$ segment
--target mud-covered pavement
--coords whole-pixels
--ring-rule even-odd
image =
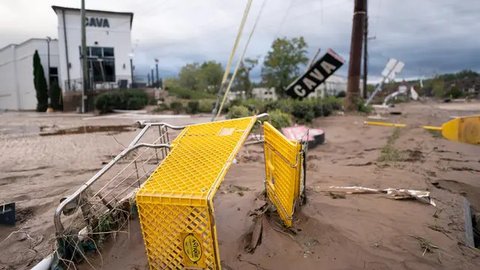
[[[326,143],[310,150],[308,155],[307,186],[308,203],[297,212],[294,224],[294,233],[281,231],[274,219],[264,219],[261,243],[253,253],[248,253],[243,249],[253,222],[248,213],[263,204],[263,150],[259,145],[244,147],[237,159],[238,163],[232,166],[215,199],[216,222],[218,233],[223,269],[480,269],[480,251],[464,246],[463,201],[465,196],[476,211],[480,213],[480,147],[447,141],[418,127],[425,124],[439,125],[454,116],[480,113],[480,103],[470,103],[467,107],[456,104],[413,103],[396,106],[401,115],[390,115],[388,120],[409,125],[397,131],[386,127],[363,126],[364,115],[339,115],[315,120],[313,125],[326,131]],[[86,118],[76,115],[62,115],[48,116],[30,113],[5,113],[0,115],[0,200],[17,202],[17,206],[24,214],[15,228],[0,227],[0,269],[25,269],[53,250],[53,212],[60,199],[69,194],[94,174],[107,161],[122,150],[135,135],[135,131],[112,131],[52,136],[38,136],[41,127],[58,129],[73,128],[84,125],[126,125],[135,123],[133,118]],[[98,258],[91,258],[97,269],[145,269],[146,263],[143,244],[134,220],[130,238],[120,237],[103,251],[103,268]],[[354,185],[375,188],[404,188],[430,191],[437,207],[415,201],[393,200],[379,194],[368,194],[333,196],[328,191],[330,186],[350,186]],[[175,124],[208,121],[208,117],[164,120]],[[6,240],[13,231],[17,231]]]

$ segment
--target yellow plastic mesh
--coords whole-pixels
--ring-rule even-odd
[[[166,158],[139,190],[136,197],[142,230],[149,261],[150,269],[178,269],[191,268],[220,269],[220,259],[214,222],[212,199],[234,158],[256,121],[256,116],[232,120],[222,121],[189,126],[174,140],[172,149]],[[187,243],[187,235],[194,236],[200,244],[199,253],[201,258],[197,261],[188,260],[193,251],[187,249],[196,243],[195,241]]]
[[[480,144],[480,116],[473,116],[469,117],[463,117],[458,119],[458,141],[465,143],[474,144]]]
[[[264,123],[264,130],[265,142],[264,147],[265,157],[266,185],[267,195],[269,199],[275,206],[280,217],[284,222],[287,227],[292,226],[293,215],[296,201],[299,196],[300,188],[300,179],[302,166],[301,157],[301,144],[296,141],[290,141],[271,125],[268,123]]]

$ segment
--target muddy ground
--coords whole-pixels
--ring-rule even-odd
[[[467,197],[475,211],[480,212],[480,147],[447,141],[417,127],[424,124],[439,125],[453,116],[480,114],[480,103],[459,104],[412,103],[399,105],[395,108],[401,115],[390,115],[388,120],[409,125],[395,132],[393,128],[364,126],[365,115],[338,115],[314,120],[313,126],[325,129],[326,143],[310,150],[308,154],[307,185],[308,203],[296,213],[293,233],[281,230],[275,218],[264,218],[261,243],[253,253],[245,252],[244,247],[253,223],[248,213],[264,203],[262,195],[264,175],[263,152],[260,146],[244,147],[231,168],[215,199],[216,221],[223,269],[480,269],[480,251],[464,246],[463,201]],[[103,163],[122,150],[136,134],[133,129],[50,136],[39,136],[39,132],[90,125],[112,126],[133,124],[137,116],[86,117],[65,114],[3,113],[0,118],[0,201],[16,201],[20,214],[16,227],[0,226],[0,269],[27,269],[53,250],[54,242],[53,212],[61,198],[71,193],[101,168]],[[93,256],[91,262],[98,269],[147,269],[143,243],[136,221],[132,220],[129,236],[123,235],[107,244],[101,258]],[[405,188],[431,191],[436,207],[416,201],[393,200],[378,194],[337,195],[328,192],[330,186],[356,185],[374,188]],[[166,121],[178,124],[208,121],[207,117],[167,119]]]

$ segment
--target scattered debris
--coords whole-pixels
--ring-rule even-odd
[[[328,190],[328,192],[334,192],[339,190],[343,190],[347,194],[385,194],[390,195],[391,198],[398,200],[413,199],[436,206],[435,202],[430,198],[430,192],[426,191],[413,190],[407,189],[397,189],[393,188],[381,189],[368,188],[359,186],[332,186],[329,188],[334,190]]]
[[[410,236],[418,240],[421,248],[422,248],[423,251],[422,256],[424,256],[426,252],[433,253],[434,248],[435,249],[439,249],[439,247],[435,245],[434,245],[429,241],[422,237],[418,236]]]
[[[14,226],[16,221],[15,214],[15,202],[11,202],[13,203],[9,203],[1,204],[0,207],[0,224],[9,225]]]
[[[328,193],[332,199],[345,199],[346,197],[346,196],[345,192],[338,192],[332,191]]]
[[[313,148],[325,142],[325,132],[320,129],[309,128],[305,126],[301,125],[297,126],[282,128],[282,132],[288,139],[292,140],[303,141],[308,141],[308,148]]]
[[[427,227],[432,230],[442,233],[449,238],[452,239],[452,238],[447,234],[451,232],[438,225],[428,225]]]
[[[253,253],[258,245],[261,243],[262,232],[263,228],[263,216],[259,216],[255,218],[255,221],[252,233],[251,232],[251,237],[250,241],[246,247],[245,246],[245,251],[249,253]]]
[[[360,163],[353,163],[345,165],[347,166],[353,166],[357,167],[368,166],[373,165],[373,162],[368,161],[370,162]]]
[[[38,135],[43,136],[63,135],[78,134],[90,133],[101,132],[107,132],[113,134],[117,134],[122,132],[135,131],[136,127],[132,125],[112,125],[108,126],[83,126],[71,128],[51,130],[49,130],[46,132],[42,132]]]

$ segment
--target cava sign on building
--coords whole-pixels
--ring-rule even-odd
[[[321,84],[331,75],[343,65],[344,61],[342,57],[337,54],[331,49],[329,49],[326,54],[310,67],[308,71],[295,81],[287,87],[286,92],[289,96],[296,98],[305,98],[312,92]]]

